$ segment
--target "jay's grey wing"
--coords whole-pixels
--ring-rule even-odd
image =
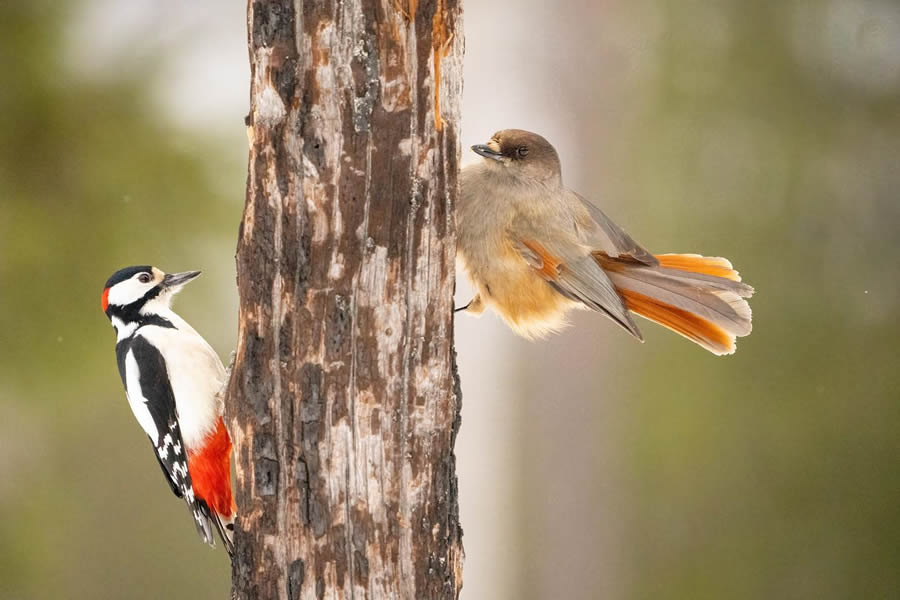
[[[606,215],[602,210],[585,198],[575,192],[571,192],[586,212],[589,218],[586,223],[584,219],[576,219],[576,223],[585,242],[597,251],[603,252],[611,258],[630,259],[651,266],[657,265],[658,261],[653,255],[640,245]]]

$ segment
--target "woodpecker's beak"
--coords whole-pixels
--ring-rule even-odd
[[[163,288],[174,288],[179,287],[189,282],[197,277],[201,274],[201,271],[189,271],[180,273],[166,274],[163,279],[162,284]]]
[[[496,142],[493,142],[489,145],[481,144],[472,146],[471,149],[476,153],[483,157],[499,161],[501,161],[505,158],[504,155],[492,146],[497,146]]]

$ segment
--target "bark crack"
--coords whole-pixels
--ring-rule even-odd
[[[274,423],[275,439],[279,450],[275,450],[279,468],[277,485],[278,507],[276,518],[276,530],[281,534],[287,533],[287,470],[283,466],[287,464],[285,438],[282,419],[283,413],[278,406],[282,400],[281,377],[282,352],[281,346],[282,278],[277,272],[273,280],[271,296],[271,336],[274,344],[272,365],[273,397],[271,402]],[[283,209],[282,198],[276,194],[274,201],[270,201],[274,209],[274,229],[273,233],[274,261],[278,265],[283,248]],[[286,548],[282,545],[275,544],[273,548],[278,564],[285,564]],[[283,590],[287,590],[286,573],[282,570],[279,574],[278,587]]]

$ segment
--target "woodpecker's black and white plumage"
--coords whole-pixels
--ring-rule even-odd
[[[169,275],[152,266],[133,266],[116,271],[107,281],[102,296],[102,307],[117,333],[116,352],[118,367],[130,406],[138,422],[151,441],[156,457],[173,492],[187,503],[199,533],[205,542],[214,546],[213,525],[217,529],[230,555],[235,511],[230,480],[231,442],[222,418],[223,406],[220,392],[226,378],[225,369],[217,354],[197,332],[170,308],[172,298],[185,284],[199,276],[199,270]]]

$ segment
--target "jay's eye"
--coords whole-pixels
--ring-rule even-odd
[[[518,156],[523,157],[527,156],[529,151],[527,147],[523,146],[522,146],[517,149],[517,152]]]

